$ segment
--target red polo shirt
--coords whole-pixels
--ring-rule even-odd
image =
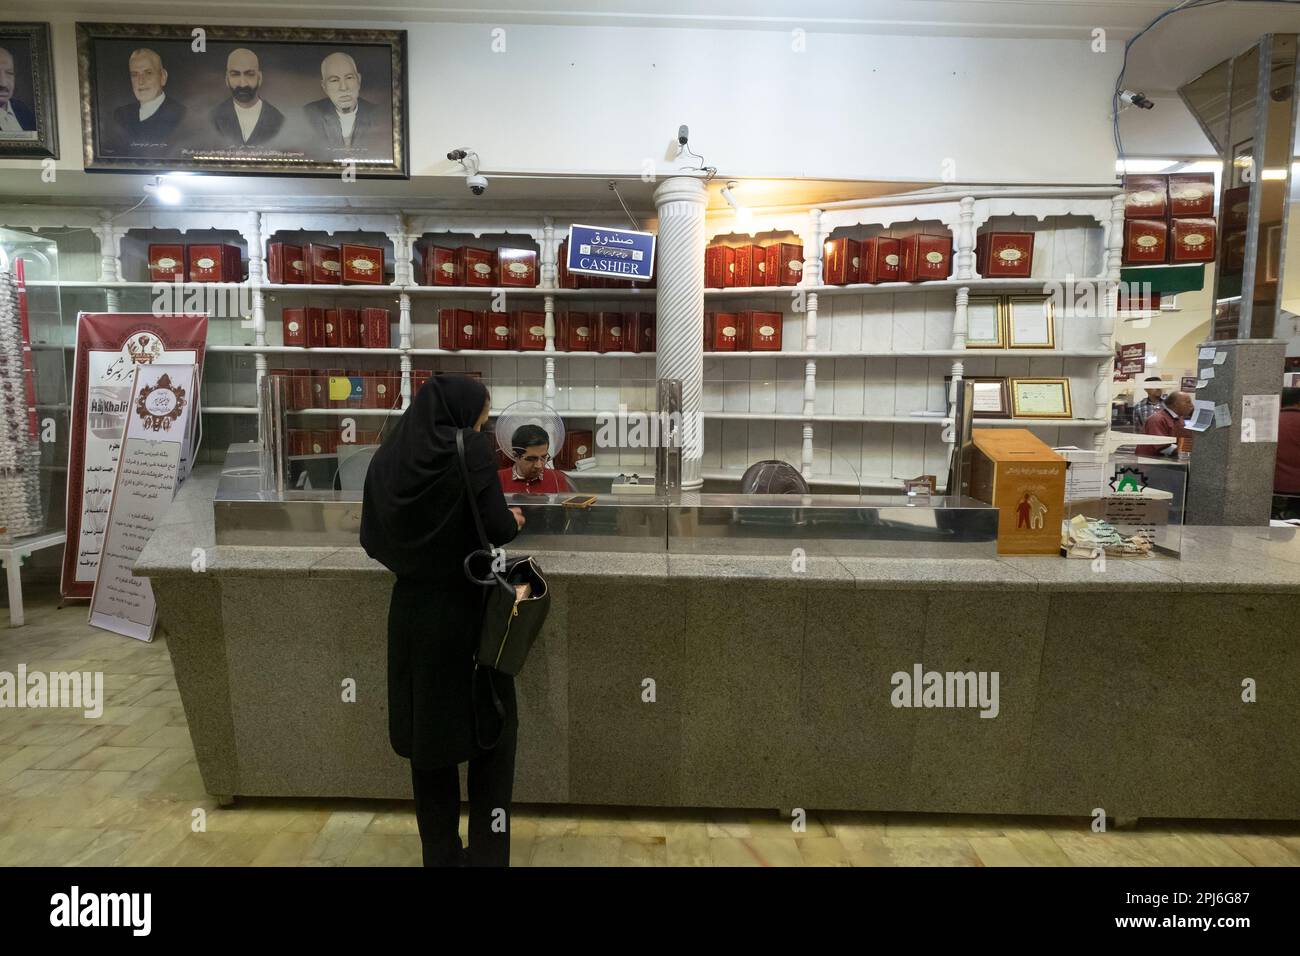
[[[1182,419],[1165,407],[1154,413],[1147,421],[1143,428],[1143,435],[1180,438],[1187,434]],[[1149,457],[1159,457],[1169,446],[1138,445],[1137,454]]]
[[[528,483],[514,476],[514,467],[499,469],[498,476],[504,494],[550,494],[571,493],[573,489],[566,476],[558,470],[545,468],[537,480]]]
[[[1274,492],[1280,494],[1300,494],[1300,408],[1282,408],[1279,419],[1274,485]]]

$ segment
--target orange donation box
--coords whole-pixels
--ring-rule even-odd
[[[999,510],[998,553],[1005,555],[1058,555],[1060,547],[1067,462],[1026,429],[985,428],[972,431],[975,449],[970,488],[971,496],[991,504]]]

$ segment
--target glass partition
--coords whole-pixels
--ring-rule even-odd
[[[1159,553],[1175,556],[1181,553],[1188,474],[1188,462],[1123,454],[1105,457],[1095,451],[1057,450],[1069,461],[1066,490],[1066,516],[1062,530],[1062,541],[1068,557],[1096,559],[1100,552],[1108,559],[1145,558]]]

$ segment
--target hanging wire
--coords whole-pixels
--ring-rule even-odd
[[[608,188],[613,191],[623,209],[632,225],[633,229],[639,231],[641,228],[637,220],[630,211],[619,190],[615,181],[612,180],[608,182]]]

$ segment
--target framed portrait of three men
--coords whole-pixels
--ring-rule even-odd
[[[77,35],[85,167],[91,171],[180,171],[337,176],[350,170],[358,177],[409,178],[406,102],[406,31],[247,27],[77,23]]]

